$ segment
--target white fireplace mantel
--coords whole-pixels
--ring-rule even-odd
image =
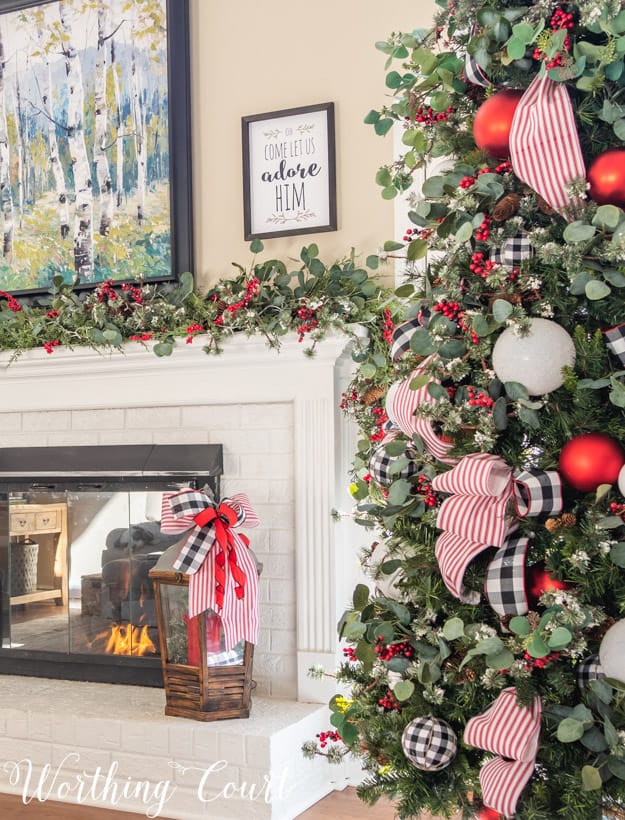
[[[200,335],[190,345],[181,340],[170,357],[159,358],[139,343],[129,344],[121,351],[103,353],[86,348],[56,348],[51,355],[42,350],[28,351],[11,364],[9,353],[0,354],[0,414],[39,411],[79,410],[168,406],[290,403],[294,413],[295,535],[298,701],[324,702],[333,687],[311,680],[307,673],[313,663],[332,669],[336,666],[338,646],[335,624],[348,602],[358,575],[353,525],[349,520],[333,521],[333,509],[349,509],[348,471],[354,450],[354,429],[339,410],[340,397],[353,369],[347,337],[336,335],[318,344],[314,358],[306,357],[294,334],[283,338],[279,351],[269,348],[262,338],[239,335],[228,340],[221,355],[208,355],[201,349],[205,341]]]

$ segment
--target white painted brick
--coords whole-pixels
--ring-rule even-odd
[[[274,554],[270,552],[264,553],[257,552],[257,557],[263,562],[263,572],[268,577],[274,579],[290,579],[295,577],[295,559],[291,550],[291,554]],[[293,540],[291,537],[291,548],[293,544]]]
[[[35,741],[27,739],[15,739],[11,737],[0,738],[0,761],[4,763],[6,761],[18,761],[25,758],[32,761],[34,765],[38,765],[52,762],[52,754],[53,746],[49,743],[41,741]]]
[[[0,413],[0,428],[6,432],[17,431],[21,430],[22,418],[22,413]]]
[[[235,478],[240,477],[241,473],[240,468],[240,460],[238,455],[224,450],[223,458],[224,462],[224,475],[230,478]]]
[[[260,652],[270,651],[270,630],[264,626],[261,620],[259,631],[258,641],[255,647],[255,653]]]
[[[134,752],[142,755],[148,750],[150,754],[166,756],[170,753],[170,745],[168,733],[163,731],[162,727],[155,727],[151,724],[125,721],[122,725],[120,731],[121,741],[118,741],[118,747],[124,752]]]
[[[268,490],[268,499],[270,502],[283,503],[292,503],[294,499],[294,488],[295,484],[294,479],[290,478],[281,480],[271,479],[267,482]]]
[[[194,727],[190,747],[194,759],[205,762],[214,761],[217,757],[218,752],[217,745],[217,737],[215,731],[210,731],[211,727],[199,726],[201,727]]]
[[[242,475],[252,478],[256,478],[264,476],[271,479],[278,478],[287,478],[293,475],[293,461],[288,454],[275,454],[275,453],[263,455],[255,454],[249,454],[244,452],[240,455],[241,461],[241,471]]]
[[[273,555],[281,554],[292,555],[294,550],[295,538],[294,533],[292,529],[276,529],[271,530],[270,537],[270,549]]]
[[[125,418],[124,425],[126,429],[155,429],[169,428],[176,429],[181,427],[181,408],[171,407],[161,407],[157,409],[151,408],[130,408],[125,410]]]
[[[203,429],[211,433],[216,430],[228,430],[241,428],[241,409],[240,405],[229,404],[227,405],[218,405],[187,407],[182,408],[182,425],[185,427],[191,427],[199,429]]]
[[[151,444],[153,439],[153,434],[152,430],[142,429],[144,430],[137,429],[137,430],[105,431],[99,434],[98,443],[103,445],[134,444]]]
[[[271,580],[269,594],[269,600],[273,603],[287,603],[291,604],[295,602],[295,587],[294,580]]]
[[[28,718],[28,736],[34,740],[51,741],[53,738],[53,730],[51,717],[47,715],[29,713]]]
[[[119,775],[130,776],[134,779],[146,779],[154,782],[160,780],[166,780],[171,779],[172,771],[169,756],[163,757],[149,755],[145,753],[146,751],[150,751],[149,746],[141,755],[121,753],[116,753],[113,758],[119,765]]]
[[[120,746],[121,730],[121,722],[117,720],[109,720],[105,719],[92,721],[87,725],[77,722],[75,737],[75,743],[77,747],[93,747],[95,742],[98,748],[118,750]]]
[[[270,628],[276,627],[280,629],[291,629],[295,627],[295,614],[292,607],[285,605],[273,605],[264,610],[265,622]]]
[[[218,759],[227,761],[229,765],[237,766],[241,767],[247,765],[247,759],[245,741],[243,736],[232,733],[220,733],[218,737]]]
[[[112,760],[111,752],[96,748],[80,748],[56,744],[51,745],[52,753],[52,764],[55,766],[61,766],[64,772],[80,772],[85,771],[93,773],[99,768],[108,770]],[[97,743],[97,738],[92,733],[92,743]]]
[[[184,757],[188,755],[191,741],[191,728],[186,721],[168,722],[169,753],[172,759],[176,759],[180,757]]]
[[[49,435],[46,443],[50,446],[80,446],[91,445],[97,443],[96,438],[92,432],[82,432],[78,433],[73,431],[69,431],[65,433],[54,433]]]
[[[69,430],[71,427],[71,411],[47,411],[45,412],[34,412],[24,413],[22,419],[22,429],[24,432],[31,431],[39,432],[46,431],[54,431]]]
[[[270,681],[270,693],[272,698],[288,699],[292,699],[296,697],[297,693],[297,676],[296,672],[289,674],[284,674],[279,678],[272,678]]]
[[[96,410],[80,410],[72,411],[71,416],[71,425],[73,430],[88,430],[99,431],[105,429],[123,429],[124,421],[124,411],[121,409],[98,409]]]
[[[25,738],[29,737],[29,722],[27,714],[17,716],[13,713],[6,716],[6,732],[7,736],[17,738]]]
[[[71,746],[76,744],[77,721],[73,720],[68,720],[66,715],[60,716],[52,715],[52,739],[54,743]]]
[[[283,630],[275,629],[271,631],[271,648],[272,652],[285,654],[290,653],[294,653],[296,650],[296,634],[294,630]]]
[[[293,426],[293,408],[291,404],[283,403],[277,403],[273,404],[254,404],[244,405],[241,409],[241,426],[248,429],[255,428],[263,428],[270,429],[283,428]]]
[[[169,429],[161,431],[154,431],[152,440],[156,444],[202,444],[209,443],[209,434],[205,431],[182,429]]]
[[[265,528],[274,530],[292,530],[294,525],[294,512],[293,505],[285,504],[267,504],[263,505],[258,505],[257,513]]]
[[[270,604],[271,602],[269,592],[270,588],[269,581],[270,580],[261,578],[259,586],[259,600],[261,604]]]
[[[45,446],[48,442],[46,433],[42,432],[40,433],[31,432],[27,433],[16,433],[0,435],[0,447],[20,447]]]
[[[273,453],[280,454],[288,454],[292,455],[294,452],[293,429],[292,425],[279,430],[270,430],[268,436],[268,450]]]
[[[267,481],[260,479],[251,479],[247,478],[243,486],[240,479],[230,479],[226,473],[221,481],[222,495],[231,495],[240,492],[245,492],[255,510],[260,503],[265,503],[269,501],[269,487]]]

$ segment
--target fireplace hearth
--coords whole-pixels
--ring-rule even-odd
[[[204,489],[218,499],[223,465],[222,446],[218,444],[0,448],[0,673],[86,681],[163,686],[153,588],[148,574],[164,551],[181,537],[162,534],[159,527],[161,495],[186,486]]]

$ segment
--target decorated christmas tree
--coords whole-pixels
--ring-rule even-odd
[[[356,355],[360,367],[343,403],[361,429],[352,487],[358,522],[371,529],[371,544],[363,558],[376,587],[359,586],[339,626],[346,658],[336,676],[348,689],[331,701],[333,729],[305,748],[336,760],[348,749],[362,759],[368,774],[358,793],[366,802],[390,795],[402,819],[426,810],[445,816],[586,820],[624,815],[625,787],[625,309],[625,3],[588,0],[576,3],[443,0],[433,30],[394,34],[376,46],[386,54],[387,103],[365,117],[380,136],[400,126],[405,154],[376,175],[385,198],[406,197],[410,211],[402,242],[387,242],[386,253],[406,257],[406,280],[381,308],[379,331]]]

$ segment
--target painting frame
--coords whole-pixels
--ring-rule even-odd
[[[176,282],[182,273],[189,271],[193,272],[194,254],[192,158],[189,0],[164,0],[166,19],[165,47],[167,58],[167,113],[169,233],[170,272],[143,278],[138,268],[136,274],[115,278],[115,286],[140,281],[152,284]],[[59,0],[0,0],[0,20],[5,13],[36,10],[52,4]],[[16,288],[5,287],[0,274],[0,289],[19,298],[26,298],[29,302],[50,292],[51,283]],[[93,281],[73,281],[73,288],[80,291],[91,290],[104,282],[103,278]]]
[[[332,231],[337,229],[335,118],[334,102],[327,102],[242,117],[243,216],[245,240],[273,238]],[[311,178],[310,170],[314,167],[313,174],[321,176],[319,180]],[[273,186],[273,192],[264,187],[265,182]],[[281,227],[293,221],[293,227]],[[309,197],[306,204],[306,189]]]

